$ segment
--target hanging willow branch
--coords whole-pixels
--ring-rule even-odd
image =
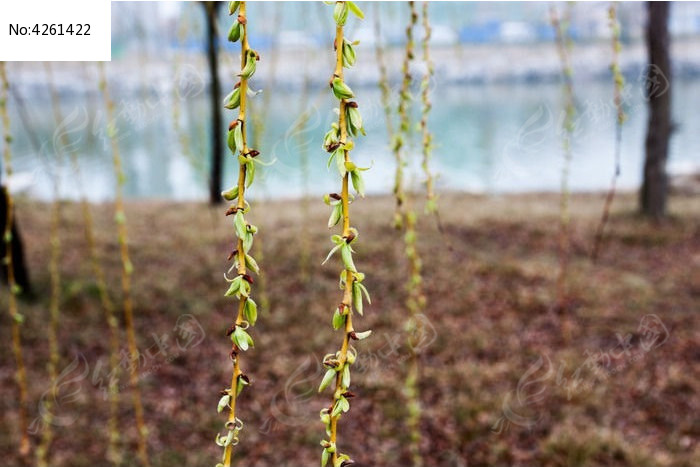
[[[37,465],[41,467],[49,466],[48,458],[53,436],[53,420],[52,403],[56,396],[56,387],[57,369],[59,361],[58,336],[58,328],[60,317],[61,287],[60,262],[61,258],[61,244],[60,240],[61,218],[60,185],[60,169],[63,159],[61,152],[64,147],[56,147],[56,168],[51,175],[52,180],[53,200],[51,208],[50,241],[50,257],[49,264],[50,284],[49,323],[47,331],[47,336],[49,348],[49,358],[47,366],[49,378],[49,386],[50,396],[44,400],[43,429],[41,441],[37,449]],[[56,127],[59,128],[63,120],[60,113],[60,102],[53,81],[51,69],[49,62],[45,62],[47,77]],[[65,147],[66,138],[59,142]],[[65,132],[61,133],[65,136]]]
[[[355,395],[349,391],[351,379],[350,368],[357,358],[357,352],[349,341],[365,339],[372,331],[355,332],[352,321],[353,313],[363,314],[363,295],[370,302],[369,294],[363,283],[365,275],[358,271],[354,263],[352,246],[357,240],[359,234],[356,228],[351,226],[349,206],[354,198],[348,193],[351,181],[356,193],[364,197],[364,183],[361,172],[367,169],[358,167],[349,156],[354,145],[350,137],[365,133],[357,102],[349,99],[355,98],[352,89],[344,82],[343,67],[350,68],[356,62],[355,43],[344,38],[344,26],[350,12],[361,19],[365,16],[353,1],[339,1],[335,4],[333,16],[336,24],[336,31],[334,45],[336,57],[335,70],[329,84],[334,96],[339,100],[338,121],[333,123],[324,138],[323,147],[330,155],[327,166],[335,165],[342,180],[341,194],[333,193],[326,195],[324,200],[332,209],[327,227],[332,228],[342,220],[342,232],[331,236],[334,245],[324,263],[339,251],[344,267],[340,275],[339,285],[344,294],[342,300],[333,312],[332,324],[335,330],[343,328],[344,335],[341,347],[337,352],[325,355],[323,362],[326,372],[319,387],[319,393],[335,382],[331,405],[321,410],[320,417],[326,429],[327,439],[322,440],[321,467],[325,466],[330,459],[333,467],[347,466],[353,463],[349,455],[341,453],[337,448],[338,436],[338,421],[350,408],[349,399]]]
[[[604,205],[602,216],[596,232],[591,258],[594,263],[598,258],[606,225],[609,217],[611,206],[615,196],[617,183],[621,169],[620,159],[621,151],[622,127],[626,119],[622,103],[622,93],[625,85],[624,78],[621,72],[619,62],[619,56],[621,48],[620,35],[620,27],[617,17],[615,4],[611,4],[609,8],[609,24],[612,34],[612,54],[611,69],[614,85],[614,92],[613,96],[616,113],[616,118],[614,150],[614,172]]]
[[[99,86],[103,96],[108,126],[107,130],[110,141],[115,175],[117,180],[115,202],[115,220],[118,226],[118,237],[122,267],[121,277],[123,298],[123,306],[128,347],[130,359],[129,369],[138,440],[138,457],[143,466],[150,465],[147,442],[148,432],[145,423],[139,383],[139,355],[133,321],[133,306],[131,294],[131,276],[133,272],[133,267],[129,255],[126,219],[123,200],[123,186],[126,180],[122,165],[118,142],[114,106],[110,94],[103,63],[99,62],[100,79]]]
[[[384,51],[384,46],[381,39],[381,25],[379,8],[380,3],[373,3],[374,11],[374,24],[375,46],[375,55],[379,70],[379,86],[381,93],[381,101],[385,116],[385,122],[389,141],[394,141],[393,111],[390,104],[391,100],[391,91],[389,83]]]
[[[300,277],[303,283],[307,283],[309,279],[310,259],[310,244],[309,221],[310,213],[309,190],[309,154],[305,131],[307,127],[311,113],[311,108],[307,108],[300,115],[294,127],[299,149],[300,169],[302,192],[302,198],[300,203],[302,220],[301,225],[299,252],[299,265]],[[309,103],[310,81],[310,75],[306,69],[307,57],[304,57],[305,66],[304,74],[303,87],[300,96],[300,108],[304,108]]]
[[[404,153],[405,142],[409,140],[411,124],[408,108],[411,98],[410,90],[413,79],[410,73],[410,63],[414,57],[413,31],[417,25],[418,15],[413,1],[409,1],[409,23],[406,29],[406,48],[402,66],[403,78],[399,96],[398,110],[399,120],[399,132],[395,135],[393,148],[396,164],[395,192],[397,207],[396,225],[404,230],[405,253],[409,264],[409,275],[406,287],[407,292],[406,305],[409,315],[406,322],[407,340],[409,354],[406,364],[406,378],[404,384],[404,394],[407,404],[407,413],[406,422],[409,434],[409,450],[413,465],[418,466],[423,465],[420,449],[420,422],[421,412],[418,383],[419,377],[417,339],[422,331],[417,316],[424,311],[426,303],[422,285],[422,261],[416,245],[417,238],[416,227],[417,217],[408,198],[404,194],[403,169],[407,162]],[[427,116],[425,109],[420,123],[423,130],[423,149],[426,150],[425,142],[427,127]],[[430,144],[430,137],[428,133],[428,149]],[[424,155],[424,167],[427,162]],[[427,86],[424,80],[423,85]]]
[[[16,378],[19,400],[19,433],[20,437],[19,454],[23,457],[28,455],[31,447],[29,437],[27,412],[28,398],[26,368],[24,362],[21,340],[21,326],[24,320],[18,309],[17,297],[21,292],[21,288],[16,282],[14,270],[12,244],[14,212],[14,202],[7,185],[3,194],[6,198],[6,211],[5,230],[3,234],[3,241],[5,245],[5,256],[3,260],[7,269],[9,291],[8,306],[12,330],[12,347],[16,365]],[[4,143],[3,158],[5,167],[6,181],[12,174],[12,155],[10,146],[12,141],[9,113],[7,107],[9,95],[9,83],[7,78],[5,62],[0,62],[0,117],[3,127],[3,139]]]
[[[570,211],[569,206],[570,200],[569,175],[572,156],[572,143],[574,127],[575,109],[575,100],[573,88],[573,72],[570,62],[571,39],[568,32],[569,24],[569,16],[568,12],[561,21],[556,10],[553,6],[550,11],[551,21],[556,33],[556,43],[562,71],[565,112],[563,123],[563,139],[562,143],[564,160],[562,169],[561,186],[559,241],[559,270],[557,282],[557,306],[559,310],[566,307],[568,265],[571,239],[570,226]]]
[[[413,81],[410,71],[410,65],[414,57],[414,46],[413,31],[417,23],[418,17],[413,0],[409,2],[410,14],[409,23],[406,29],[406,40],[405,53],[402,65],[402,73],[403,77],[399,93],[398,107],[399,125],[398,131],[394,136],[392,144],[396,165],[394,191],[396,206],[394,221],[395,228],[399,229],[404,226],[405,211],[404,170],[406,163],[402,150],[410,134],[410,113],[409,106],[412,99],[410,88]]]
[[[119,446],[120,436],[118,420],[119,410],[119,331],[118,322],[115,316],[114,304],[108,293],[105,277],[98,253],[94,230],[94,224],[88,199],[84,187],[77,149],[68,139],[67,131],[61,131],[60,136],[60,143],[65,148],[70,148],[69,155],[74,178],[74,182],[79,194],[85,239],[93,277],[108,328],[109,350],[109,376],[107,392],[109,407],[107,460],[115,465],[121,464],[122,454]],[[59,97],[52,86],[52,98],[54,110],[57,114],[55,118],[59,121],[63,121],[59,103]],[[85,77],[88,77],[88,69],[84,68]],[[90,134],[91,128],[88,124],[86,131]]]
[[[227,406],[229,410],[225,435],[217,434],[215,443],[224,448],[221,462],[218,466],[231,467],[233,460],[233,449],[239,442],[239,434],[244,424],[236,415],[237,399],[244,387],[250,384],[250,378],[242,372],[240,364],[241,354],[255,344],[247,330],[257,322],[258,306],[251,296],[251,287],[253,280],[248,272],[260,273],[256,260],[249,254],[257,227],[247,222],[244,216],[251,210],[245,198],[246,190],[254,181],[256,158],[259,154],[257,150],[250,148],[247,141],[247,118],[246,109],[249,95],[253,95],[249,87],[249,80],[255,72],[259,54],[249,47],[246,2],[229,2],[229,15],[238,14],[229,31],[228,38],[231,42],[241,41],[241,51],[240,80],[224,100],[224,106],[231,110],[239,108],[237,118],[230,123],[228,135],[228,147],[239,162],[237,185],[221,194],[225,200],[236,202],[227,209],[226,215],[234,215],[234,228],[237,239],[235,248],[228,257],[235,262],[224,276],[230,286],[224,295],[238,299],[237,313],[234,324],[229,328],[228,333],[232,341],[230,356],[233,366],[230,386],[221,391],[221,397],[218,404],[218,411],[222,412]],[[235,277],[229,278],[228,274],[234,273]]]
[[[422,114],[420,124],[422,139],[422,169],[425,177],[426,197],[426,202],[425,209],[427,213],[434,213],[438,222],[438,227],[441,227],[434,188],[435,177],[430,168],[430,161],[432,157],[433,141],[433,136],[428,126],[428,119],[432,106],[430,99],[430,88],[431,80],[434,74],[434,65],[430,57],[430,42],[432,31],[429,20],[428,2],[424,1],[422,7],[422,23],[424,31],[422,43],[422,58],[426,67],[426,71],[422,78],[421,85]]]

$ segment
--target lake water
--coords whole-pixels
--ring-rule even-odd
[[[559,190],[562,164],[561,122],[561,86],[555,83],[531,84],[435,86],[430,124],[435,136],[433,168],[439,174],[438,189],[493,193]],[[115,85],[121,150],[127,177],[125,190],[127,197],[185,200],[207,199],[209,112],[204,91],[174,102],[172,92],[151,93],[145,105],[142,93],[122,91]],[[338,189],[337,173],[326,169],[327,154],[320,148],[322,137],[335,115],[331,111],[333,100],[325,88],[310,91],[309,105],[303,106],[299,90],[282,91],[274,95],[268,108],[260,156],[273,164],[260,168],[260,184],[255,186],[250,195],[278,198],[320,194]],[[614,121],[610,83],[601,81],[577,85],[578,115],[574,139],[570,183],[573,190],[602,190],[608,186],[613,169]],[[60,173],[62,197],[74,199],[80,195],[70,164],[55,165],[53,120],[47,97],[41,93],[24,97],[25,120],[33,133],[33,143],[12,100],[15,170],[30,196],[47,200],[51,195],[51,173]],[[112,198],[115,184],[99,95],[89,99],[65,96],[62,103],[68,133],[79,156],[84,188],[94,202]],[[394,161],[389,149],[379,91],[373,87],[355,88],[368,136],[357,139],[354,157],[360,165],[373,166],[366,174],[368,193],[390,193],[393,181]],[[670,169],[683,170],[700,165],[700,81],[675,81],[673,116],[678,125],[671,141]],[[626,102],[628,119],[623,128],[621,188],[632,189],[640,184],[647,113],[639,82],[630,81]],[[416,131],[410,152],[412,183],[419,187],[420,138]],[[225,186],[232,185],[236,175],[236,158],[225,156]],[[301,131],[295,128],[295,121],[304,109],[309,109],[309,124]],[[262,112],[262,96],[255,97],[253,112]],[[174,125],[174,104],[180,110],[179,132]],[[413,108],[417,119],[420,103],[417,97]],[[235,113],[226,111],[225,122]]]

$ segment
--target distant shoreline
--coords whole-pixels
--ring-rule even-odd
[[[542,42],[525,44],[465,44],[435,47],[432,52],[436,73],[436,82],[441,85],[537,84],[558,81],[561,73],[559,60],[553,43]],[[115,83],[122,92],[137,93],[142,85],[141,73],[132,72],[146,64],[152,93],[172,93],[174,77],[179,76],[196,84],[208,86],[206,59],[201,53],[184,51],[179,54],[172,50],[162,56],[142,58],[137,50],[115,55],[107,68],[110,75],[119,76]],[[310,71],[310,83],[313,88],[325,84],[327,74],[316,70],[327,70],[333,57],[321,50],[271,49],[266,52],[265,60],[259,65],[255,80],[263,88],[270,79],[270,68],[276,68],[275,88],[287,90],[301,87],[306,80],[298,65],[308,60],[304,68]],[[609,78],[610,45],[606,40],[587,43],[576,43],[571,50],[575,81],[585,82]],[[700,77],[700,37],[679,37],[672,42],[673,79],[695,79]],[[82,63],[58,62],[54,64],[54,74],[60,91],[67,94],[84,92],[95,87],[90,81],[91,74],[86,72]],[[357,66],[348,73],[348,78],[356,87],[377,86],[378,74],[374,47],[359,45]],[[647,64],[646,49],[642,40],[624,44],[620,57],[620,67],[628,80],[637,80]],[[19,65],[9,64],[9,71],[23,92],[45,85],[45,74],[41,63],[26,62]],[[391,83],[400,81],[400,65],[404,51],[399,47],[391,47],[384,50]],[[220,76],[223,83],[229,81],[236,62],[234,55],[222,51]],[[423,64],[418,56],[412,68],[413,75],[418,78],[423,74]],[[178,71],[175,63],[180,63]]]

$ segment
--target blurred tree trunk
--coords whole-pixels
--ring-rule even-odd
[[[671,83],[670,42],[668,30],[668,23],[670,3],[649,1],[648,8],[647,40],[649,63],[645,82],[649,108],[648,126],[645,147],[645,159],[642,188],[640,194],[640,210],[646,216],[658,220],[665,217],[668,188],[668,179],[666,170],[669,142],[672,130],[671,113]]]
[[[206,13],[206,36],[208,64],[211,81],[210,97],[211,113],[211,164],[209,186],[209,198],[211,204],[221,204],[222,164],[223,147],[222,142],[222,119],[220,107],[221,103],[221,97],[218,66],[217,28],[216,21],[218,9],[222,2],[208,1],[202,3]]]
[[[25,263],[23,246],[16,218],[17,217],[13,216],[12,229],[12,240],[10,244],[12,249],[13,267],[16,284],[22,288],[24,294],[30,293],[30,285],[28,272]],[[8,192],[6,186],[0,186],[0,237],[4,233],[6,225]],[[4,262],[0,261],[0,274],[3,284],[7,284],[8,280],[8,271]],[[4,259],[6,255],[6,243],[0,240],[0,258]]]

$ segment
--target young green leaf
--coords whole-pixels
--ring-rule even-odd
[[[358,170],[353,170],[355,171],[350,172],[352,184],[356,192],[363,198],[365,193],[364,190],[364,181],[361,174]]]
[[[348,7],[347,2],[343,1],[338,1],[335,6],[333,15],[335,21],[338,26],[343,26],[347,20],[348,14]]]
[[[250,232],[246,232],[243,238],[243,249],[245,253],[249,252],[252,246],[253,242],[254,235]]]
[[[249,325],[254,326],[257,320],[257,303],[250,298],[247,298],[244,307],[244,313],[246,320],[251,324]]]
[[[363,309],[362,294],[359,287],[360,284],[353,282],[352,290],[353,294],[353,304],[357,312],[361,315],[363,315]]]
[[[343,396],[341,396],[338,401],[340,406],[343,412],[347,412],[349,410],[350,406],[349,401]]]
[[[225,292],[225,296],[231,296],[235,294],[238,294],[240,289],[242,278],[241,276],[238,276],[232,280],[226,293]]]
[[[345,320],[346,320],[345,316],[341,314],[338,308],[336,308],[333,316],[332,323],[333,327],[335,330],[339,329],[345,324]]]
[[[359,108],[347,106],[347,111],[348,119],[352,126],[359,130],[363,127],[363,122]]]
[[[257,274],[260,274],[260,270],[258,265],[254,258],[251,256],[246,254],[245,257],[245,263],[247,268],[251,270]]]
[[[256,64],[257,60],[256,59],[255,52],[249,49],[246,59],[246,63],[244,67],[241,71],[240,75],[242,79],[248,79],[255,73],[256,69]]]
[[[229,30],[228,36],[228,40],[231,42],[236,42],[240,39],[241,35],[242,26],[238,21],[234,21],[234,22]]]
[[[236,152],[236,150],[241,151],[244,149],[243,138],[242,128],[243,124],[239,123],[240,124],[236,125],[233,131],[234,135],[233,134],[234,142],[234,147],[237,149],[233,151]]]
[[[351,1],[347,1],[346,3],[347,3],[349,10],[350,11],[361,20],[364,19],[364,14],[361,9],[357,6],[355,2]]]
[[[233,129],[228,131],[227,141],[227,145],[229,148],[231,152],[235,154],[237,152],[237,148],[235,138],[235,129]]]
[[[224,199],[228,201],[232,201],[236,199],[237,198],[239,193],[238,186],[234,186],[234,187],[228,190],[222,192],[221,195]]]
[[[246,222],[244,218],[242,210],[239,209],[236,213],[234,217],[234,223],[236,234],[238,238],[243,238],[246,233]]]
[[[236,88],[224,98],[224,107],[228,109],[232,110],[240,106],[240,88]]]
[[[328,228],[332,228],[334,226],[339,222],[342,217],[342,205],[338,204],[334,206],[333,206],[331,214],[328,221]]]
[[[343,368],[342,378],[341,383],[342,387],[347,388],[349,388],[351,380],[350,370],[350,366],[346,364]]]
[[[240,5],[241,2],[239,1],[230,1],[228,5],[228,7],[229,15],[233,15],[238,9]]]
[[[255,162],[251,159],[246,162],[246,187],[250,187],[250,186],[253,182],[255,175]]]
[[[333,380],[337,372],[333,369],[328,369],[325,374],[319,387],[318,391],[319,393],[329,386],[329,385]]]
[[[240,327],[236,327],[232,335],[232,339],[236,345],[238,347],[242,350],[245,351],[250,347],[254,346],[252,338],[244,329]]]
[[[354,95],[352,90],[342,79],[335,77],[332,82],[332,87],[334,95],[339,99],[343,100],[344,99],[349,99],[355,96]]]
[[[341,253],[344,265],[349,270],[353,272],[357,272],[353,261],[352,254],[352,250],[350,246],[346,243],[341,245]]]
[[[220,413],[228,406],[231,399],[230,395],[226,394],[221,397],[218,404],[217,408],[217,412]]]
[[[343,44],[343,65],[348,68],[354,65],[356,61],[356,54],[353,47],[351,43],[344,39]]]

